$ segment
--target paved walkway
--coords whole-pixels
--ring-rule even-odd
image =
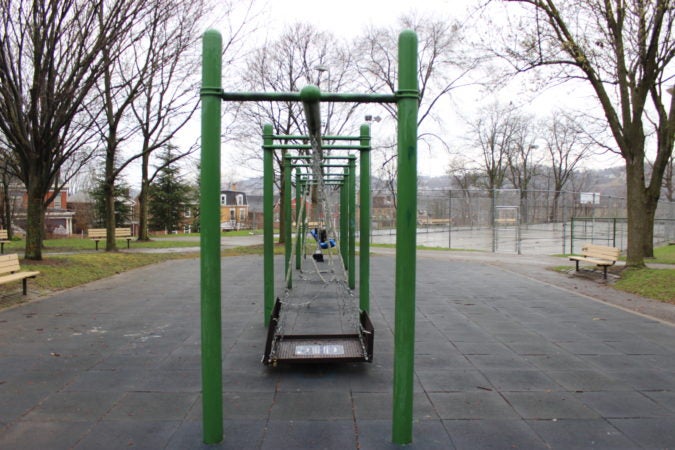
[[[375,363],[267,369],[260,362],[265,338],[261,308],[262,274],[259,256],[223,259],[223,306],[225,442],[212,448],[201,445],[201,418],[199,338],[198,260],[179,260],[133,271],[0,312],[0,449],[114,449],[127,448],[160,449],[228,448],[237,449],[379,449],[398,448],[390,444],[393,343],[393,257],[385,255],[372,258],[372,318],[376,329]],[[537,448],[675,448],[675,328],[665,323],[625,311],[549,283],[533,266],[521,272],[514,256],[501,267],[460,255],[423,253],[418,261],[418,281],[414,445],[416,449]],[[583,279],[574,283],[598,285]],[[564,281],[565,275],[549,274]]]

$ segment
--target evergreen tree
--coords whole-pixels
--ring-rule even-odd
[[[114,197],[115,221],[116,227],[121,227],[126,225],[130,225],[131,221],[132,203],[130,191],[130,186],[123,180],[119,180],[115,186]],[[94,227],[101,228],[105,227],[106,208],[104,178],[102,174],[98,173],[95,176],[95,188],[89,193],[94,201]]]
[[[160,156],[160,167],[162,167],[154,181],[150,184],[149,197],[149,224],[151,230],[165,230],[169,233],[179,229],[184,215],[185,207],[191,205],[192,196],[190,186],[184,182],[179,168],[175,162],[175,147],[170,145],[165,148]]]

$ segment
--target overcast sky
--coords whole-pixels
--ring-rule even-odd
[[[263,14],[258,18],[262,24],[255,36],[249,36],[248,40],[250,45],[272,39],[286,27],[297,22],[311,23],[319,30],[329,31],[344,39],[351,39],[357,36],[369,26],[395,26],[401,16],[414,12],[424,16],[453,19],[464,17],[467,9],[476,4],[478,0],[419,0],[415,1],[391,0],[342,0],[335,2],[325,2],[313,0],[271,0],[261,8]],[[466,117],[478,103],[497,98],[508,103],[510,99],[519,104],[524,96],[513,91],[489,94],[475,87],[452,91],[454,110],[444,114],[449,118],[447,126],[442,132],[451,147],[456,149],[468,145],[464,130],[466,129],[457,113],[461,109],[461,114]],[[528,102],[525,109],[534,115],[545,115],[555,107],[588,102],[588,91],[564,87],[538,95]],[[418,169],[421,174],[433,176],[445,175],[448,167],[450,156],[444,148],[437,151],[428,151],[419,158]],[[228,178],[236,178],[256,175],[249,172],[232,168],[232,157],[228,157],[228,149],[224,148],[223,161]],[[621,162],[615,158],[603,158],[601,163],[614,165]],[[377,131],[373,126],[374,138]]]

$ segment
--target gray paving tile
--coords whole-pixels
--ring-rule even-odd
[[[124,394],[117,392],[68,392],[62,391],[51,395],[24,416],[24,420],[41,422],[60,421],[72,422],[77,421],[88,422],[103,417]]]
[[[314,391],[312,392],[281,392],[276,394],[273,405],[271,405],[270,418],[273,420],[309,420],[316,419],[329,420],[351,419],[353,416],[351,400],[348,393],[343,391]],[[365,395],[379,395],[377,394],[362,394]]]
[[[561,386],[552,379],[540,371],[536,370],[489,369],[481,371],[498,391],[549,391],[562,390]]]
[[[551,448],[572,449],[598,449],[617,450],[622,449],[626,450],[638,448],[637,444],[624,435],[620,430],[605,421],[600,419],[584,420],[566,419],[562,420],[534,420],[528,421],[529,426],[536,431],[538,435],[542,437]]]
[[[601,418],[599,414],[586,406],[578,400],[575,394],[567,392],[506,392],[502,394],[513,408],[525,419],[594,419]]]
[[[261,449],[289,450],[304,449],[341,449],[356,448],[356,432],[353,420],[333,420],[329,421],[323,420],[271,420],[267,425],[267,429]]]
[[[548,448],[543,441],[528,425],[525,421],[519,419],[507,420],[444,420],[443,422],[456,449],[503,449],[507,448],[540,449]]]
[[[105,420],[132,420],[134,419],[142,421],[180,421],[186,418],[190,410],[195,403],[198,397],[197,393],[169,392],[127,392],[123,398],[118,401],[105,417]]]
[[[607,343],[595,340],[585,339],[581,341],[567,342],[560,342],[556,344],[562,348],[575,355],[615,355],[622,354],[620,351],[607,344]]]
[[[568,390],[581,392],[586,391],[624,391],[633,389],[629,384],[614,377],[610,374],[605,373],[595,370],[549,370],[544,373]]]
[[[231,450],[256,449],[260,448],[266,428],[267,420],[225,420],[223,424],[223,441],[217,444],[203,444],[203,427],[202,423],[193,421],[183,422],[171,437],[166,449],[169,450],[181,450],[190,449],[211,450],[215,449],[222,450],[226,449]]]
[[[613,426],[617,428],[633,441],[647,448],[661,448],[666,449],[675,447],[675,417],[667,417],[665,418],[631,419],[610,419],[609,421]]]
[[[147,450],[163,448],[167,445],[171,437],[181,422],[161,421],[147,421],[130,420],[126,421],[106,421],[98,422],[91,430],[73,449],[79,449],[116,450],[122,448],[147,449]]]
[[[671,411],[671,412],[675,412],[675,391],[647,391],[642,393],[663,407]]]
[[[514,370],[533,369],[536,368],[530,364],[526,358],[517,355],[513,356],[493,355],[467,355],[467,357],[475,367],[482,370],[495,369],[510,369]]]
[[[637,392],[631,391],[629,392],[588,392],[578,394],[578,397],[582,402],[596,411],[604,418],[637,418],[660,417],[670,415],[669,411],[650,399]]]
[[[483,392],[434,393],[429,394],[432,403],[441,419],[461,419],[465,420],[486,419],[515,419],[519,417],[511,406],[496,392],[485,391]]]
[[[638,391],[658,391],[660,390],[675,391],[675,372],[664,371],[647,367],[641,368],[635,368],[628,370],[618,370],[606,371],[607,375],[617,379],[628,384]]]
[[[392,415],[393,401],[393,393],[353,393],[353,415],[359,420],[390,419]],[[418,393],[413,395],[413,416],[415,420],[429,420],[438,419],[438,414],[426,395],[422,393]]]
[[[414,422],[413,431],[413,442],[404,446],[398,445],[392,443],[391,420],[357,420],[358,436],[358,448],[366,450],[395,450],[403,448],[413,450],[424,450],[428,449],[441,450],[454,450],[455,448],[445,428],[440,420],[422,420]]]
[[[15,423],[5,430],[0,429],[0,448],[15,450],[32,450],[40,448],[57,450],[73,448],[82,437],[85,436],[94,425],[92,422],[29,422],[21,421]]]
[[[429,392],[447,392],[470,391],[491,389],[492,387],[490,383],[484,375],[479,371],[475,369],[444,370],[426,369],[417,369],[416,373],[424,391]]]

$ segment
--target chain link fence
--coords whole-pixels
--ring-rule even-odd
[[[418,191],[418,225],[417,244],[423,246],[523,254],[552,254],[577,252],[583,242],[594,242],[618,247],[624,249],[626,245],[626,203],[625,198],[586,192],[558,192],[542,190],[519,191],[515,189],[485,190],[438,189]],[[371,239],[373,243],[395,243],[395,198],[390,193],[374,191],[372,201],[372,215],[373,219]],[[655,219],[654,240],[656,245],[675,241],[675,202],[660,201]]]

